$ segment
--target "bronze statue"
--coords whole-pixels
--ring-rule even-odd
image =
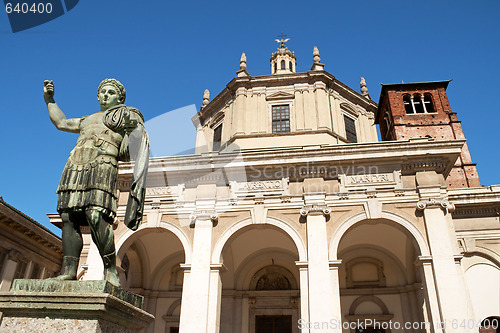
[[[52,81],[44,81],[44,96],[51,120],[57,129],[80,134],[75,147],[71,152],[63,171],[57,191],[59,195],[57,209],[63,221],[62,233],[63,255],[63,273],[55,279],[62,280],[76,280],[78,264],[83,244],[80,226],[89,226],[92,238],[98,249],[104,264],[104,279],[119,286],[119,280],[116,268],[116,256],[112,224],[116,218],[117,197],[118,161],[135,160],[134,175],[130,191],[124,223],[132,230],[136,230],[141,223],[145,192],[144,188],[149,156],[149,144],[143,117],[139,110],[124,105],[126,93],[122,84],[114,79],[105,79],[99,85],[97,98],[100,103],[100,112],[80,118],[67,119],[54,100],[54,86]]]

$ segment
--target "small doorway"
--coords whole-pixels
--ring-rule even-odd
[[[292,316],[288,315],[273,316],[265,315],[256,316],[256,333],[292,333]]]

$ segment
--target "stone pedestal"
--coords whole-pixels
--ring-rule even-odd
[[[106,281],[67,281],[45,280],[15,280],[10,291],[0,293],[0,311],[4,313],[0,328],[0,332],[53,332],[62,333],[66,332],[105,333],[129,333],[138,332],[149,325],[155,318],[143,310],[143,297],[126,291],[113,285]]]

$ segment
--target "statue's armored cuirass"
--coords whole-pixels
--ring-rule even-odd
[[[80,127],[80,135],[76,145],[70,154],[70,160],[73,164],[84,165],[93,162],[100,156],[105,156],[117,159],[119,152],[119,148],[124,135],[120,133],[112,130],[104,124],[104,112],[100,112],[86,117],[81,120]]]

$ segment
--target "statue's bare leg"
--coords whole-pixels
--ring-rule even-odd
[[[116,268],[116,258],[113,229],[111,225],[104,220],[102,214],[98,209],[88,208],[86,211],[87,220],[90,227],[92,238],[98,249],[104,264],[104,279],[119,287],[120,285],[118,274]]]
[[[60,280],[76,280],[77,276],[77,272],[80,254],[82,250],[83,244],[82,236],[80,230],[80,221],[84,216],[77,214],[62,213],[61,217],[63,221],[62,233],[63,261],[63,273],[54,279]]]

